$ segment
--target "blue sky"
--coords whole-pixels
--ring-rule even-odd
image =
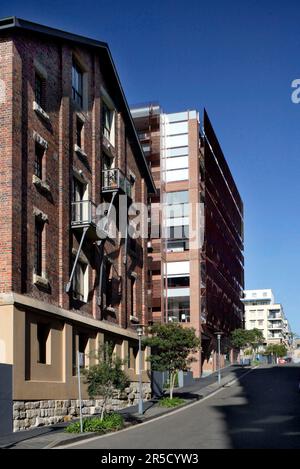
[[[299,294],[300,234],[299,202],[300,198],[300,106],[291,102],[291,81],[300,77],[300,3],[296,0],[244,0],[239,2],[235,0],[185,0],[154,0],[149,1],[99,0],[71,1],[1,0],[0,17],[13,15],[102,40],[109,43],[129,104],[157,99],[166,112],[206,107],[245,204],[245,275],[247,288],[272,288],[278,302],[282,303],[294,331],[300,333],[300,298]]]

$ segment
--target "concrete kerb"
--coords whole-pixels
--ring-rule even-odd
[[[229,377],[229,379],[224,378],[224,382],[219,385],[217,383],[207,386],[207,388],[201,390],[197,396],[189,399],[189,401],[182,404],[176,407],[167,409],[161,408],[159,412],[155,415],[149,416],[139,416],[136,414],[132,416],[137,418],[136,420],[131,422],[127,422],[126,428],[133,426],[156,419],[156,418],[161,416],[165,416],[185,407],[189,406],[204,398],[208,397],[212,394],[221,389],[231,385],[243,378],[244,376],[252,371],[259,366],[249,368],[245,369],[245,372],[238,377]],[[56,447],[60,447],[86,439],[97,436],[97,433],[87,433],[74,436],[74,438],[72,438],[57,440],[45,448],[49,449],[53,449]],[[209,389],[209,392],[205,392],[205,389]]]

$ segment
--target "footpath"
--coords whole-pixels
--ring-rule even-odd
[[[183,398],[185,402],[182,406],[171,409],[158,406],[158,399],[154,399],[144,402],[143,416],[138,413],[138,406],[132,406],[119,411],[124,416],[125,426],[135,425],[172,412],[181,407],[185,407],[214,393],[219,389],[227,386],[253,369],[251,366],[232,365],[221,370],[221,384],[218,383],[218,373],[216,372],[208,376],[194,380],[194,384],[176,389],[173,395]],[[49,449],[64,445],[89,438],[95,433],[72,434],[66,433],[65,429],[68,423],[63,423],[45,427],[40,427],[28,430],[13,433],[0,437],[0,449]]]

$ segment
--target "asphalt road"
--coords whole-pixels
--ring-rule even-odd
[[[235,384],[225,388],[209,398],[168,416],[119,433],[84,441],[70,446],[74,449],[160,449],[245,448],[300,448],[300,393],[298,387],[300,379],[300,366],[283,365],[276,367],[260,367],[252,371]]]

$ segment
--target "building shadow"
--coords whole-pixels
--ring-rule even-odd
[[[278,365],[259,367],[239,381],[237,386],[224,386],[224,391],[218,395],[217,400],[218,404],[213,406],[214,410],[222,415],[225,428],[233,449],[252,448],[282,449],[287,448],[300,448],[300,395],[299,391],[300,373],[300,366],[294,365]]]

